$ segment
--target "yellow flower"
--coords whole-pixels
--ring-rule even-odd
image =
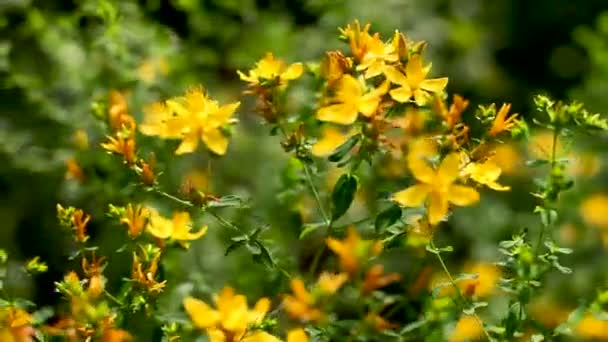
[[[318,321],[323,317],[323,313],[319,309],[315,307],[315,300],[313,296],[306,288],[304,282],[300,279],[292,279],[290,283],[293,295],[289,294],[284,296],[283,304],[287,313],[294,318],[306,321]]]
[[[334,152],[334,150],[347,141],[352,134],[345,134],[337,128],[329,126],[322,127],[322,135],[320,139],[312,146],[311,151],[313,155],[320,157],[328,156]]]
[[[228,144],[228,139],[222,131],[223,127],[233,122],[231,118],[241,102],[237,102],[222,106],[216,101],[208,97],[202,88],[195,88],[188,91],[184,97],[178,97],[166,101],[166,108],[160,103],[147,108],[144,124],[140,129],[143,134],[150,135],[156,135],[162,138],[176,138],[181,139],[181,143],[175,152],[177,155],[194,152],[198,146],[201,139],[209,150],[218,155],[225,155]]]
[[[583,219],[587,224],[591,225],[596,226],[602,229],[608,229],[608,215],[605,214],[608,212],[608,195],[601,193],[597,193],[588,197],[584,200],[580,206],[580,213]]]
[[[305,332],[303,328],[296,328],[298,329],[293,329],[288,332],[287,337],[287,342],[307,342],[309,341],[308,337]]]
[[[400,275],[396,273],[392,273],[384,274],[384,266],[380,264],[376,264],[369,269],[366,273],[363,285],[363,293],[368,294],[375,290],[386,286],[401,279]]]
[[[502,171],[492,160],[488,160],[482,163],[476,163],[472,162],[467,165],[462,172],[465,177],[469,177],[479,184],[485,185],[494,190],[499,191],[505,191],[510,190],[510,186],[504,186],[497,183],[497,179],[501,176]]]
[[[416,103],[420,106],[425,105],[431,96],[438,94],[444,90],[448,82],[448,78],[425,79],[431,67],[423,68],[420,55],[416,54],[411,57],[408,62],[405,69],[405,73],[393,66],[387,66],[384,71],[386,76],[389,81],[400,86],[394,89],[389,92],[392,98],[399,102],[408,102],[413,97]]]
[[[381,100],[382,95],[386,93],[388,85],[386,82],[379,87],[365,94],[364,89],[361,83],[357,79],[350,75],[345,75],[337,82],[335,94],[329,101],[333,104],[319,108],[316,115],[320,121],[331,122],[344,125],[348,125],[354,123],[360,113],[366,117],[371,117],[376,111]]]
[[[204,302],[200,300],[190,297],[185,298],[183,304],[195,327],[199,329],[204,329],[212,342],[235,342],[239,341],[246,342],[277,342],[277,338],[265,332],[259,331],[248,332],[248,326],[252,324],[260,324],[270,307],[270,300],[266,298],[261,299],[254,305],[253,309],[249,309],[247,302],[246,297],[242,295],[237,295],[233,289],[229,287],[225,287],[219,294],[214,296],[216,310]]]
[[[588,312],[584,317],[577,325],[575,331],[578,336],[589,339],[594,339],[603,341],[608,340],[608,320],[601,320],[597,318],[592,314]]]
[[[355,228],[351,226],[348,229],[347,236],[342,240],[338,240],[334,238],[327,238],[326,242],[328,247],[339,257],[340,265],[341,269],[353,276],[357,271],[361,261],[366,261],[369,257],[379,255],[382,250],[382,245],[381,241],[367,240],[362,240]]]
[[[321,63],[320,68],[320,73],[328,82],[331,87],[336,81],[340,80],[345,73],[352,68],[352,59],[344,56],[341,51],[327,51]]]
[[[112,136],[107,137],[108,141],[100,144],[102,148],[111,153],[114,153],[123,156],[124,161],[130,164],[135,163],[135,140],[131,137],[125,137],[120,134],[119,133],[116,137]]]
[[[436,99],[435,104],[436,110],[444,119],[448,127],[448,128],[452,129],[455,125],[461,121],[462,114],[469,104],[469,101],[465,99],[459,95],[453,95],[453,102],[448,110],[443,100],[438,98]]]
[[[465,269],[466,273],[478,274],[477,279],[467,279],[457,282],[464,295],[469,296],[487,297],[493,293],[501,276],[500,270],[496,265],[490,264],[485,264],[480,264],[469,265]]]
[[[77,241],[82,242],[86,242],[89,237],[87,234],[87,225],[90,220],[90,215],[84,213],[82,209],[77,209],[73,214],[71,219],[72,223],[72,227],[75,232],[75,237]]]
[[[31,325],[33,321],[32,316],[27,312],[18,308],[10,306],[7,306],[0,308],[0,341],[7,342],[27,342],[34,341],[34,337],[35,330]]]
[[[483,327],[475,317],[466,315],[460,318],[450,336],[449,341],[452,342],[459,342],[480,340],[483,336]]]
[[[156,255],[149,263],[148,269],[144,272],[142,263],[139,259],[136,253],[133,253],[133,261],[131,275],[131,279],[148,291],[153,294],[159,294],[164,288],[166,284],[166,280],[159,282],[155,279],[158,268],[158,264],[160,260],[160,253],[157,253]]]
[[[397,62],[399,58],[395,49],[395,45],[391,42],[386,44],[381,41],[378,35],[374,35],[367,40],[367,46],[360,64],[355,69],[359,71],[365,70],[364,78],[368,79],[382,74],[387,64]]]
[[[192,232],[191,230],[192,226],[189,212],[177,212],[173,214],[172,220],[161,216],[156,210],[150,209],[149,218],[147,228],[148,232],[158,239],[169,239],[177,241],[185,248],[189,248],[189,241],[198,239],[206,233],[208,227],[205,225],[197,232]]]
[[[352,53],[355,59],[360,63],[369,49],[370,44],[373,44],[374,37],[369,34],[369,30],[371,26],[369,23],[365,25],[362,30],[359,21],[356,19],[352,26],[349,24],[344,28],[339,29],[341,37],[348,40]],[[375,34],[375,38],[378,39],[379,35]]]
[[[147,222],[150,212],[148,208],[142,207],[141,205],[137,205],[134,207],[130,202],[126,208],[123,216],[120,221],[121,223],[126,225],[128,229],[128,233],[129,237],[133,239],[139,236],[143,231]]]
[[[501,107],[494,120],[490,129],[489,134],[491,136],[496,136],[502,132],[507,131],[515,125],[518,114],[511,115],[508,119],[506,118],[511,108],[511,104],[504,103]]]
[[[248,82],[251,86],[262,85],[266,82],[277,82],[273,84],[280,86],[284,86],[290,81],[299,78],[302,74],[304,69],[302,63],[295,63],[288,66],[281,60],[274,57],[272,53],[268,52],[265,57],[256,63],[256,67],[254,69],[250,70],[248,75],[246,75],[240,71],[237,72],[241,80]]]
[[[436,225],[447,215],[449,203],[459,206],[466,206],[474,204],[479,200],[479,193],[473,188],[461,185],[454,184],[459,175],[459,169],[460,157],[458,153],[452,153],[445,157],[437,170],[432,169],[425,161],[408,156],[408,165],[413,175],[419,183],[394,194],[393,199],[403,206],[410,207],[418,207],[427,201],[427,205],[429,221],[430,225]]]
[[[521,158],[519,152],[516,147],[511,144],[501,144],[496,146],[494,150],[494,155],[490,159],[506,174],[512,174],[517,172],[520,170]]]
[[[344,273],[335,274],[331,274],[324,271],[320,276],[317,282],[317,285],[322,292],[326,295],[331,295],[341,288],[348,279],[348,274]]]

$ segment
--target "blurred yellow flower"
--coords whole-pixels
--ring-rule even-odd
[[[323,313],[319,309],[315,307],[315,300],[312,294],[307,290],[303,280],[295,278],[291,280],[290,284],[293,295],[289,294],[284,296],[283,304],[286,311],[291,317],[305,321],[318,321],[323,317]]]
[[[490,264],[478,263],[479,264],[467,265],[464,270],[467,273],[476,274],[478,275],[476,279],[464,279],[457,284],[465,296],[489,297],[493,293],[501,276],[501,272],[497,265]]]
[[[581,215],[583,219],[587,224],[595,226],[602,229],[608,229],[608,194],[602,193],[596,193],[586,198],[581,204],[579,210]]]
[[[364,278],[364,282],[362,288],[364,294],[368,294],[375,290],[386,286],[392,283],[399,281],[402,277],[397,273],[392,273],[384,274],[384,266],[380,264],[376,264],[368,269],[366,273]]]
[[[204,224],[198,232],[191,232],[192,225],[189,212],[175,212],[172,219],[165,218],[153,209],[148,209],[150,210],[147,229],[150,234],[159,239],[169,239],[177,241],[182,247],[187,248],[189,247],[189,241],[198,239],[204,235],[207,231],[208,227]]]
[[[178,97],[167,100],[165,104],[154,104],[146,109],[144,123],[140,129],[143,134],[150,135],[156,135],[162,138],[180,139],[181,143],[175,152],[177,155],[194,152],[197,148],[201,139],[210,151],[218,155],[225,155],[228,144],[228,139],[222,131],[224,127],[233,122],[232,116],[241,103],[237,102],[222,106],[216,101],[209,98],[201,87],[189,90],[184,97]]]
[[[135,159],[136,155],[135,150],[135,141],[133,137],[125,137],[119,134],[116,136],[107,136],[107,142],[100,144],[103,149],[111,153],[117,154],[122,156],[125,162],[131,165],[135,163]]]
[[[572,310],[569,310],[561,306],[557,303],[546,298],[535,298],[530,304],[529,309],[531,317],[548,329],[552,329],[565,322],[566,322]]]
[[[266,82],[277,82],[273,84],[280,86],[287,85],[288,81],[294,80],[300,77],[304,70],[302,63],[295,63],[288,66],[281,60],[274,57],[272,53],[268,52],[265,57],[256,63],[256,67],[254,69],[250,70],[248,75],[246,75],[240,71],[237,72],[241,80],[248,82],[252,86],[260,85]]]
[[[321,134],[321,138],[312,146],[311,151],[313,155],[320,157],[328,156],[334,152],[334,150],[347,141],[352,134],[348,133],[344,133],[340,130],[334,127],[328,126],[323,126]]]
[[[447,85],[448,78],[425,79],[431,66],[423,68],[420,55],[416,54],[409,59],[404,72],[393,66],[387,66],[384,71],[386,76],[389,81],[400,86],[394,89],[389,92],[392,98],[399,102],[407,102],[413,97],[416,103],[420,106],[425,105],[431,96],[441,93]]]
[[[510,186],[504,186],[498,183],[497,181],[503,171],[491,160],[488,160],[482,163],[477,163],[471,162],[463,169],[462,174],[465,177],[469,177],[477,183],[485,185],[490,188],[497,191],[505,191],[510,190]]]
[[[296,328],[298,329],[293,329],[288,332],[287,337],[287,342],[308,342],[309,340],[308,336],[307,336],[305,331],[301,328]]]
[[[330,295],[334,294],[337,290],[341,288],[348,279],[348,274],[344,273],[334,274],[323,272],[319,277],[317,284],[318,288],[326,295]]]
[[[32,316],[27,312],[18,308],[10,306],[5,306],[0,309],[0,341],[7,342],[31,342],[35,341],[34,336],[35,330],[31,325],[33,321]]]
[[[379,255],[382,250],[382,242],[374,240],[362,240],[356,229],[352,226],[348,228],[347,236],[343,240],[339,240],[331,237],[326,240],[327,245],[339,258],[341,269],[352,276],[357,272],[360,262],[365,261],[370,257]]]
[[[155,279],[161,254],[157,253],[153,259],[149,263],[147,270],[143,271],[143,264],[138,257],[136,253],[133,253],[133,259],[131,275],[131,279],[136,283],[141,286],[148,291],[153,294],[157,294],[161,293],[165,286],[167,281],[165,280],[160,282]]]
[[[494,148],[494,154],[490,159],[506,174],[512,174],[520,171],[521,161],[521,157],[519,152],[517,148],[511,144],[500,144]]]
[[[169,65],[165,57],[158,57],[154,58],[148,58],[143,60],[138,67],[136,71],[138,79],[147,84],[151,84],[156,80],[158,75],[167,75],[169,72]]]
[[[362,29],[358,20],[355,20],[353,24],[349,24],[344,28],[339,29],[341,37],[344,39],[348,40],[353,56],[360,63],[364,57],[366,53],[369,49],[371,44],[373,44],[374,37],[369,34],[369,30],[372,25],[368,23]],[[379,35],[375,34],[377,40]]]
[[[365,70],[364,78],[368,79],[382,74],[385,68],[388,63],[393,63],[398,61],[399,57],[395,49],[395,45],[391,42],[385,44],[380,38],[377,34],[370,37],[367,41],[367,46],[360,63],[355,69],[359,71]]]
[[[481,340],[483,336],[483,328],[479,321],[473,316],[466,315],[461,317],[458,321],[455,327],[450,336],[449,341],[452,342],[461,342],[470,341]]]
[[[496,115],[491,127],[489,131],[489,136],[496,136],[502,132],[508,131],[510,129],[515,125],[518,114],[512,114],[507,120],[507,116],[511,108],[511,104],[504,103]]]
[[[150,213],[149,209],[139,205],[133,206],[130,202],[126,208],[123,216],[120,221],[121,223],[126,225],[128,230],[128,234],[131,239],[134,239],[140,235],[143,231],[145,227]]]
[[[354,77],[350,75],[344,75],[337,83],[335,93],[329,100],[331,104],[319,108],[316,115],[320,121],[331,122],[344,125],[348,125],[354,123],[360,113],[366,117],[370,117],[376,112],[382,96],[388,91],[388,86],[387,82],[365,94],[363,85]]]
[[[587,339],[594,339],[600,341],[604,341],[608,340],[608,320],[601,320],[597,318],[591,313],[587,313],[583,318],[577,325],[575,329],[576,335]]]
[[[203,301],[190,297],[185,298],[183,302],[184,307],[195,327],[199,329],[204,329],[212,342],[277,342],[277,338],[263,331],[248,331],[248,327],[252,324],[257,324],[261,323],[270,308],[270,300],[266,298],[258,300],[253,309],[249,309],[245,295],[237,295],[233,289],[229,287],[225,287],[219,294],[214,296],[216,310]]]
[[[393,199],[402,206],[411,207],[417,207],[421,205],[426,201],[427,205],[429,221],[430,225],[436,225],[447,215],[449,203],[460,206],[467,206],[476,203],[479,199],[479,193],[471,187],[455,184],[460,172],[459,167],[460,161],[460,157],[458,153],[452,153],[444,158],[437,170],[432,169],[425,161],[416,158],[408,157],[408,165],[414,177],[418,180],[418,184],[412,186],[393,195]]]
[[[321,63],[320,68],[320,72],[321,76],[325,78],[329,84],[330,88],[337,81],[342,78],[343,75],[352,68],[352,59],[344,56],[341,51],[327,51]]]

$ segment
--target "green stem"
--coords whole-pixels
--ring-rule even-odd
[[[550,180],[550,184],[552,184],[553,170],[556,165],[556,155],[558,138],[559,134],[559,130],[556,128],[554,128],[552,137],[551,158]],[[534,255],[535,259],[539,254],[546,227],[544,224],[541,224],[541,228],[540,230],[538,239],[535,248]],[[546,199],[543,204],[546,208],[547,201],[546,203]],[[553,224],[550,221],[549,224]]]
[[[320,198],[320,196],[314,184],[311,173],[310,168],[308,164],[304,163],[304,168],[306,176],[307,182],[308,182],[315,199],[317,205],[320,213],[322,216],[324,221],[328,226],[328,236],[329,234],[330,229],[331,225],[331,222],[323,207],[322,202]]]
[[[466,298],[463,296],[455,281],[447,267],[440,253],[435,246],[433,241],[431,239],[430,244],[431,248],[437,252],[433,253],[436,255],[439,262],[443,270],[456,292],[459,298],[463,303],[467,302]],[[483,322],[477,314],[476,312],[473,312],[473,316],[476,320],[482,329],[484,334],[489,341],[493,341],[489,334],[484,325]]]

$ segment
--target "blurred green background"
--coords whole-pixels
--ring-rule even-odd
[[[9,287],[13,293],[30,298],[41,305],[54,304],[60,299],[51,285],[69,269],[78,267],[66,258],[75,248],[67,233],[58,228],[54,204],[60,202],[80,207],[93,216],[91,231],[93,242],[110,252],[121,246],[125,230],[104,216],[107,203],[138,202],[144,195],[131,187],[117,159],[100,152],[98,146],[105,132],[92,115],[91,103],[105,99],[110,89],[129,90],[129,110],[139,120],[144,104],[180,94],[191,85],[203,84],[213,96],[224,102],[237,100],[243,88],[235,70],[248,70],[267,50],[288,61],[317,61],[325,50],[345,47],[337,38],[337,29],[356,19],[369,23],[387,39],[396,28],[416,40],[429,41],[428,59],[433,62],[433,74],[449,76],[448,91],[469,97],[473,103],[512,102],[514,110],[529,118],[532,114],[532,95],[541,92],[563,99],[577,98],[594,111],[605,112],[608,108],[608,11],[606,0],[494,0],[312,0],[308,1],[284,0],[163,0],[115,1],[105,0],[51,1],[0,0],[0,75],[2,112],[0,128],[0,247],[8,251],[14,264],[9,270]],[[299,233],[302,215],[288,203],[307,191],[303,184],[294,182],[293,169],[275,138],[269,136],[251,111],[251,103],[245,102],[240,111],[241,122],[226,158],[219,159],[200,153],[168,162],[173,148],[152,139],[146,140],[145,149],[156,151],[164,183],[176,190],[190,172],[207,172],[209,163],[213,163],[212,173],[200,177],[209,179],[211,189],[221,194],[237,193],[253,198],[251,211],[226,212],[233,220],[252,226],[268,222],[273,228],[268,237],[283,243],[277,246],[292,246]],[[278,275],[264,274],[264,266],[251,265],[245,253],[222,257],[230,237],[219,233],[195,243],[191,252],[166,256],[164,271],[185,284],[168,292],[187,292],[193,286],[209,286],[211,293],[226,282],[245,289],[254,296],[270,293],[263,285],[277,284],[273,294],[285,289]],[[485,203],[456,215],[445,232],[463,260],[473,258],[489,260],[496,256],[495,243],[533,220],[530,180],[521,181],[520,190],[508,194],[488,195]],[[579,223],[576,206],[582,199],[577,194],[606,188],[608,178],[597,176],[572,191],[566,216]],[[19,261],[38,255],[49,264],[50,271],[33,279],[20,275]],[[591,236],[586,250],[573,256],[586,266],[601,262],[601,243]],[[289,247],[273,251],[294,269],[307,258],[307,251]],[[83,183],[65,179],[66,161],[76,156],[86,175]],[[128,275],[130,255],[110,256],[109,274]],[[584,294],[603,275],[597,274],[578,282],[553,284]],[[74,131],[86,131],[90,150],[79,150],[74,141]],[[585,146],[602,151],[605,141],[599,140]],[[167,306],[177,310],[180,302],[167,300]],[[120,282],[120,276],[111,278],[110,287]]]

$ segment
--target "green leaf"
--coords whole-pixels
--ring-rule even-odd
[[[397,205],[394,204],[382,212],[378,215],[375,221],[375,228],[377,232],[381,232],[392,225],[400,219],[402,214],[402,209]]]
[[[257,241],[255,241],[255,243],[259,249],[260,253],[258,254],[253,255],[253,259],[257,262],[266,266],[266,267],[273,268],[275,267],[275,263],[270,253],[267,249],[261,242]]]
[[[358,183],[357,179],[354,175],[348,174],[343,174],[338,180],[334,188],[332,195],[332,222],[344,215],[352,203],[354,199],[357,189]]]
[[[350,150],[358,143],[360,139],[360,136],[361,135],[357,134],[352,136],[341,145],[338,147],[336,149],[328,158],[329,161],[334,162],[338,162],[343,159]]]
[[[319,228],[325,225],[325,223],[315,223],[313,224],[309,224],[304,226],[304,229],[300,232],[299,239],[302,239],[315,231]]]
[[[234,242],[230,245],[228,247],[226,250],[224,255],[226,256],[228,255],[245,244],[248,241],[246,240],[239,240]]]
[[[549,164],[550,161],[549,160],[541,159],[534,159],[526,161],[526,166],[531,167],[538,167],[540,166]]]

